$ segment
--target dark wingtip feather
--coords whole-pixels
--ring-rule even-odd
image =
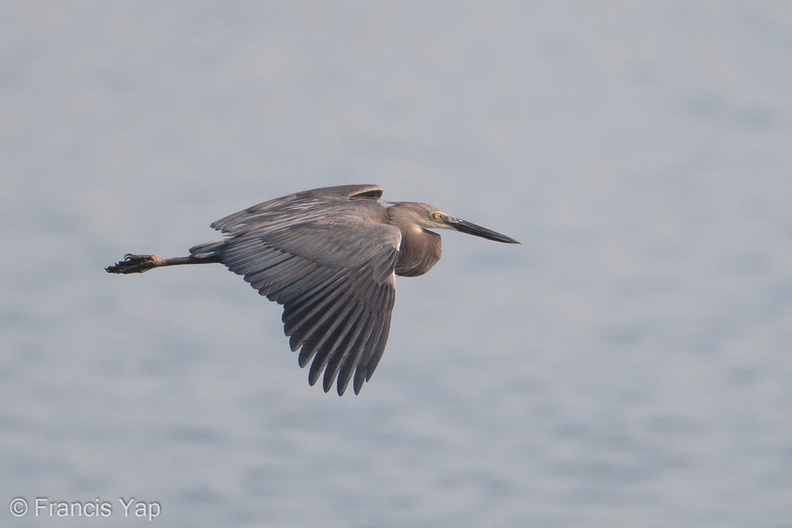
[[[359,394],[365,381],[366,375],[366,370],[363,365],[359,365],[355,371],[353,387],[355,395]]]

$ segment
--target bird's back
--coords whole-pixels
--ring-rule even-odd
[[[364,220],[379,223],[387,223],[387,215],[383,206],[376,201],[383,195],[383,189],[375,185],[344,185],[303,191],[255,205],[211,223],[212,227],[227,234],[234,235],[244,231],[257,230],[271,232],[296,224],[323,219],[331,219],[338,216],[356,216]]]

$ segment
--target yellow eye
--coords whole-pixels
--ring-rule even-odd
[[[436,212],[432,214],[432,218],[436,219],[434,220],[439,220],[443,218],[443,217],[442,213],[438,212]]]

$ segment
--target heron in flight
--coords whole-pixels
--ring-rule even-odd
[[[211,226],[225,235],[225,239],[194,246],[187,257],[161,258],[155,255],[126,255],[123,260],[105,269],[110,273],[140,273],[158,267],[187,264],[221,263],[248,282],[262,295],[282,305],[284,330],[293,352],[299,349],[299,365],[304,368],[310,361],[309,382],[313,387],[321,375],[326,393],[336,383],[338,394],[342,396],[353,377],[354,392],[358,395],[364,382],[369,381],[384,352],[389,330],[395,294],[395,276],[418,276],[427,273],[441,257],[441,237],[430,229],[450,229],[505,243],[519,243],[515,239],[453,216],[427,204],[411,202],[379,202],[384,190],[377,185],[346,185],[304,191],[258,204],[214,222]]]

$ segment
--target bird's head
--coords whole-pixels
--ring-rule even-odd
[[[518,240],[473,223],[453,216],[437,208],[427,204],[412,202],[398,202],[388,209],[391,221],[402,229],[418,228],[423,229],[449,229],[473,235],[498,242],[519,244]]]

